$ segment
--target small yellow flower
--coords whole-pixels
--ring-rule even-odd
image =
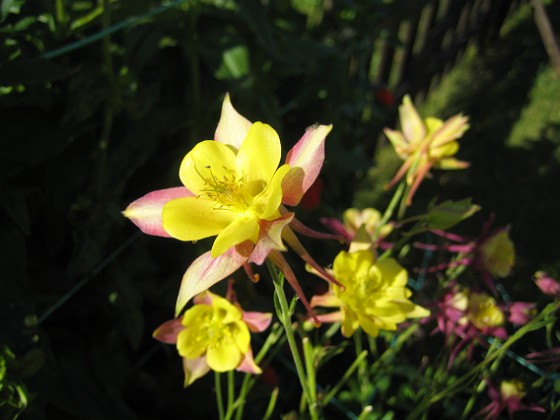
[[[223,298],[214,295],[211,305],[199,304],[186,311],[181,322],[185,329],[180,332],[177,337],[177,347],[179,354],[187,359],[196,359],[204,355],[209,366],[213,371],[222,372],[235,369],[241,362],[249,349],[250,337],[249,329],[242,319],[242,312],[235,306]]]
[[[505,319],[504,314],[501,309],[497,305],[495,299],[484,293],[478,293],[474,292],[469,294],[468,318],[474,326],[480,329],[498,327],[503,325]]]
[[[396,330],[398,324],[403,322],[408,318],[415,318],[429,316],[429,311],[422,307],[417,305],[410,301],[411,291],[406,287],[408,279],[408,272],[393,259],[375,261],[375,256],[370,250],[362,250],[350,253],[343,251],[335,258],[333,266],[334,278],[344,285],[344,289],[332,284],[331,289],[326,295],[312,297],[311,306],[339,307],[341,311],[318,316],[320,320],[326,322],[342,321],[342,334],[347,337],[351,336],[359,326],[368,334],[374,337],[378,335],[379,330]]]
[[[403,103],[399,108],[401,131],[393,130],[387,128],[383,131],[392,144],[396,152],[404,162],[399,170],[387,187],[393,186],[406,175],[406,181],[410,188],[406,204],[411,205],[412,197],[422,181],[432,168],[445,169],[461,169],[467,167],[468,163],[459,161],[452,157],[459,149],[459,145],[456,140],[461,137],[468,128],[468,118],[460,114],[456,115],[445,121],[431,117],[422,120],[408,95],[403,98]]]
[[[379,226],[382,216],[378,210],[373,208],[367,208],[360,210],[353,208],[351,208],[344,211],[342,219],[346,228],[351,232],[356,233],[363,226],[365,227],[365,231],[372,237],[379,228],[378,238],[383,238],[389,235],[392,231],[392,226],[390,225]]]
[[[503,229],[486,240],[481,244],[479,249],[480,253],[480,260],[483,267],[485,269],[494,276],[502,278],[507,277],[510,273],[515,261],[515,251],[513,243],[509,237],[508,231],[507,229]]]
[[[526,394],[523,383],[519,380],[514,379],[510,381],[502,381],[500,385],[500,393],[504,399],[514,398],[519,400],[523,399]]]
[[[189,385],[210,371],[222,372],[236,370],[260,375],[261,371],[253,359],[250,343],[250,332],[262,332],[270,325],[272,314],[268,313],[250,312],[243,311],[239,305],[210,292],[206,291],[195,297],[193,306],[181,317],[173,319],[164,323],[154,332],[153,336],[160,341],[176,345],[179,354],[183,359],[183,367],[185,375],[185,386]]]

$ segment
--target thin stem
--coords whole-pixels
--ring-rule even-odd
[[[215,387],[216,399],[219,417],[220,420],[224,420],[224,409],[222,392],[221,381],[221,375],[218,371],[214,373],[215,379]]]
[[[277,309],[279,318],[284,328],[289,346],[292,353],[292,356],[300,382],[303,391],[303,395],[306,399],[308,403],[308,409],[312,419],[318,419],[318,414],[316,410],[316,405],[311,403],[311,394],[308,389],[306,375],[304,368],[298,349],[291,321],[291,316],[290,307],[283,289],[283,280],[280,276],[274,265],[267,259],[267,267],[272,277],[278,303]]]
[[[342,377],[338,382],[323,398],[323,403],[328,404],[331,399],[339,392],[342,387],[351,376],[356,370],[356,369],[362,365],[368,353],[367,350],[363,350],[357,357]]]
[[[275,387],[272,392],[270,398],[269,403],[267,407],[267,409],[263,417],[263,420],[267,420],[271,418],[278,398],[279,392],[279,388]]]
[[[308,336],[303,339],[303,348],[304,352],[305,364],[307,374],[307,378],[308,388],[310,395],[311,399],[309,402],[310,405],[317,405],[316,384],[316,379],[314,361],[313,348]]]
[[[142,232],[138,231],[133,235],[103,260],[86,276],[78,282],[58,300],[51,306],[39,317],[38,324],[43,323],[48,318],[74,295],[100,272],[112,262],[136,240],[140,237],[141,233]]]
[[[227,372],[227,410],[225,415],[225,419],[227,420],[231,419],[234,413],[235,409],[234,405],[235,397],[234,395],[235,391],[234,376],[234,372],[235,371],[231,370]]]
[[[382,226],[384,226],[390,219],[393,215],[395,209],[397,205],[403,194],[406,184],[405,182],[401,182],[397,188],[388,206],[385,211],[381,220],[376,229],[374,236],[377,237]]]
[[[283,327],[277,323],[273,325],[272,330],[261,348],[261,349],[254,359],[256,364],[259,365],[273,345],[278,347],[282,346],[285,341],[283,334]],[[243,412],[246,400],[246,396],[254,383],[254,376],[248,373],[244,375],[239,394],[235,403],[236,417],[235,415],[236,420],[241,420],[243,417]]]

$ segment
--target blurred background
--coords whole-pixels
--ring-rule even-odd
[[[0,1],[0,343],[2,347],[0,405],[7,419],[27,404],[21,418],[147,419],[215,417],[211,378],[204,378],[184,391],[180,361],[173,347],[158,343],[150,336],[157,326],[172,316],[180,279],[190,262],[208,248],[208,242],[187,245],[174,240],[144,236],[119,213],[132,201],[153,190],[179,185],[178,168],[183,156],[200,140],[213,138],[224,94],[229,91],[234,105],[248,120],[268,122],[279,132],[285,153],[314,122],[335,125],[326,142],[326,159],[320,180],[297,211],[299,219],[320,230],[319,217],[338,217],[348,206],[384,208],[391,193],[382,189],[401,163],[380,132],[384,126],[394,127],[402,95],[411,93],[422,114],[447,118],[461,111],[470,116],[471,128],[461,141],[460,159],[472,162],[467,171],[436,174],[422,185],[411,210],[424,207],[435,196],[442,200],[469,197],[483,209],[460,233],[479,234],[482,223],[494,212],[497,226],[510,225],[518,256],[509,291],[526,299],[537,298],[530,276],[539,269],[560,276],[560,163],[560,76],[543,43],[542,21],[535,20],[534,3],[543,4],[553,30],[560,31],[560,1],[453,0],[121,0],[4,0]],[[283,383],[279,414],[298,406],[297,377],[268,368],[248,410],[248,418],[261,414],[273,386]],[[248,285],[240,274],[238,284],[253,310],[271,310],[271,284]],[[330,264],[339,247],[305,242],[322,265]]]

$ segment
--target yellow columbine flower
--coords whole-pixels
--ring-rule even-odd
[[[211,370],[218,372],[230,371],[234,369],[250,373],[261,373],[261,369],[254,362],[250,345],[250,332],[260,332],[267,328],[271,321],[271,313],[244,312],[238,305],[207,291],[194,298],[195,304],[180,317],[162,324],[154,333],[154,338],[167,343],[176,344],[178,352],[183,358],[183,365],[185,373],[185,387]]]
[[[524,398],[526,394],[524,390],[524,386],[523,382],[517,379],[514,379],[509,381],[502,381],[500,384],[500,393],[504,399],[514,398],[520,400]]]
[[[406,203],[411,204],[412,197],[422,181],[432,168],[447,169],[461,169],[467,167],[468,163],[457,160],[451,156],[456,154],[459,148],[458,140],[468,128],[468,118],[459,113],[446,121],[431,117],[422,120],[407,94],[399,108],[401,131],[393,130],[387,128],[383,131],[392,144],[396,152],[404,162],[395,176],[387,186],[392,187],[406,175],[406,181],[410,188]]]
[[[308,128],[302,137],[287,154],[283,165],[279,166],[281,158],[281,144],[277,133],[271,126],[260,122],[252,123],[237,112],[226,94],[222,107],[222,113],[213,139],[199,142],[184,158],[180,167],[179,176],[184,186],[154,191],[134,201],[122,213],[147,234],[191,241],[216,236],[211,251],[200,256],[189,266],[183,278],[176,304],[177,316],[189,300],[248,263],[262,264],[266,258],[272,259],[277,266],[287,267],[287,263],[280,252],[287,250],[284,241],[308,263],[320,268],[299,242],[289,226],[305,231],[305,227],[294,219],[295,215],[283,206],[296,206],[318,176],[324,160],[324,141],[333,126],[327,125],[314,125]],[[285,269],[284,274],[307,307],[308,303],[292,271]]]
[[[248,353],[250,341],[250,335],[248,327],[242,320],[242,314],[240,310],[223,298],[214,295],[211,305],[196,305],[185,312],[181,323],[185,328],[177,335],[177,348],[180,355],[190,360],[198,358],[205,355],[209,367],[214,371],[221,372],[235,369],[241,363],[244,354]]]
[[[468,318],[475,327],[482,330],[486,328],[494,328],[503,325],[505,319],[504,314],[496,303],[495,299],[484,293],[471,292],[469,296],[468,314]]]
[[[163,208],[162,220],[164,230],[177,239],[191,241],[217,235],[212,248],[212,256],[216,257],[222,254],[228,249],[247,240],[257,244],[259,233],[259,224],[260,220],[269,221],[280,218],[279,208],[282,201],[282,182],[291,167],[286,164],[278,168],[281,157],[281,148],[279,136],[269,125],[257,122],[251,125],[246,137],[237,150],[230,145],[210,140],[199,143],[185,157],[181,165],[179,173],[181,181],[195,196],[170,200]]]
[[[510,273],[515,261],[515,252],[514,245],[509,237],[509,233],[507,229],[503,229],[491,236],[480,245],[479,250],[480,263],[484,269],[494,276],[500,278],[507,277]]]
[[[339,307],[341,311],[318,316],[320,321],[327,322],[342,321],[342,335],[350,337],[359,326],[369,335],[374,337],[378,335],[379,330],[396,330],[398,324],[403,322],[408,318],[415,318],[429,316],[429,311],[422,307],[417,305],[410,301],[411,291],[406,287],[408,279],[407,271],[393,259],[375,260],[375,255],[370,250],[362,250],[350,253],[343,251],[335,258],[333,265],[334,278],[344,285],[344,290],[331,283],[331,289],[326,295],[312,297],[311,306]]]

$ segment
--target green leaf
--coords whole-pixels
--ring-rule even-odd
[[[216,78],[221,80],[230,79],[239,79],[249,74],[249,51],[247,47],[243,45],[239,45],[226,50],[222,55],[222,62],[215,74]]]
[[[448,200],[442,203],[436,205],[432,204],[429,207],[426,220],[429,229],[440,229],[444,230],[453,227],[461,221],[469,217],[473,214],[480,210],[480,206],[471,203],[471,197],[460,201],[456,201]]]

